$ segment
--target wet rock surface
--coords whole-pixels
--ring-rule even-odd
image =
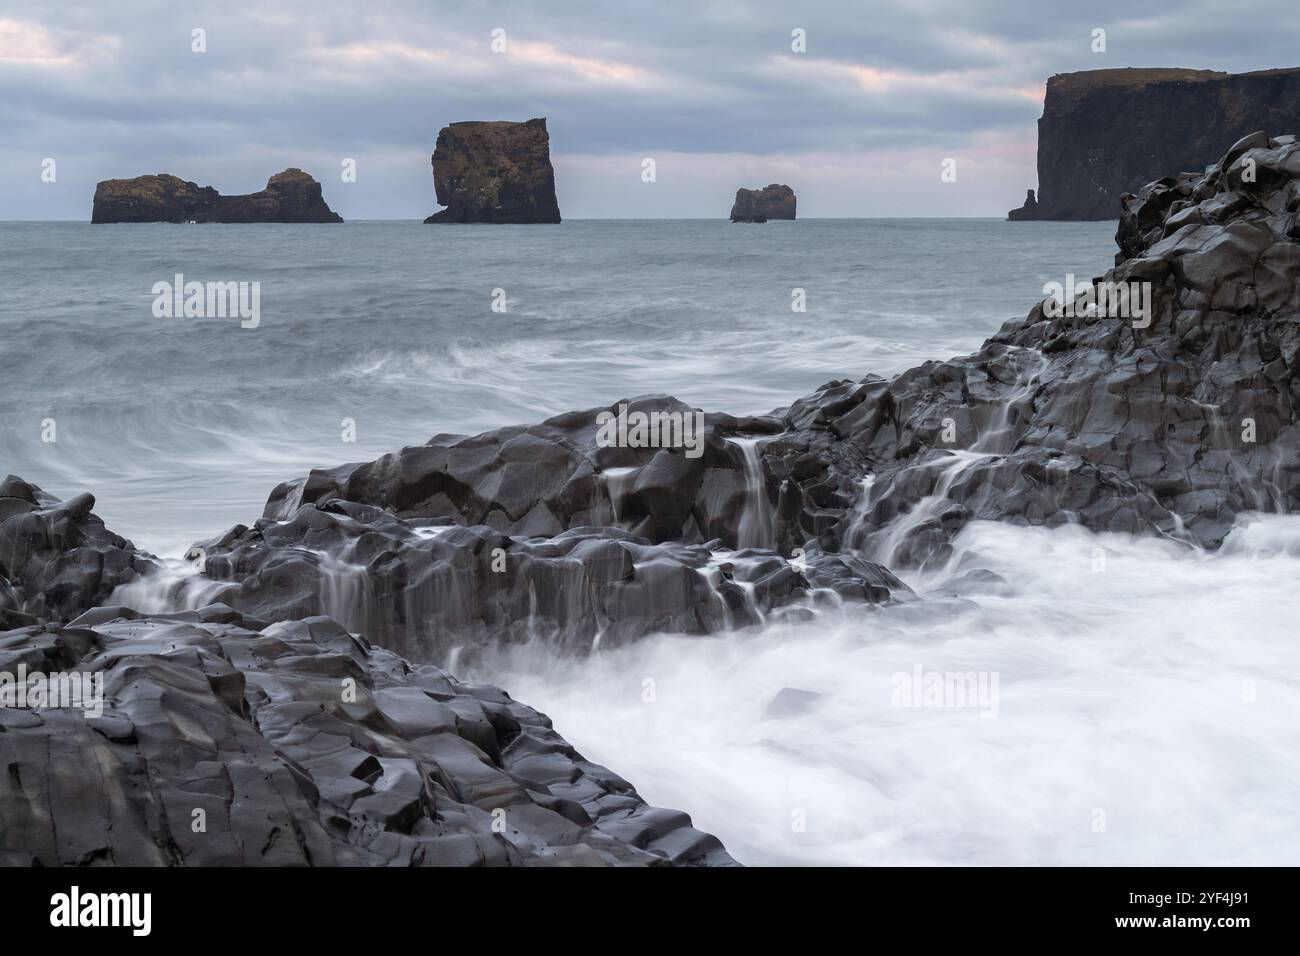
[[[1083,296],[1059,318],[1041,303],[1022,320],[1010,322],[971,357],[922,365],[888,383],[868,380],[846,389],[856,408],[836,427],[874,476],[858,539],[878,560],[902,565],[942,554],[951,533],[972,517],[1050,525],[1071,521],[1099,530],[1156,532],[1215,548],[1243,511],[1285,512],[1296,509],[1300,442],[1296,410],[1300,340],[1300,254],[1294,217],[1300,206],[1300,149],[1287,136],[1277,141],[1261,133],[1246,137],[1206,172],[1159,180],[1125,203],[1117,237],[1121,252],[1099,287],[1150,292],[1148,315],[1119,315],[1114,302],[1091,309]]]
[[[426,218],[425,223],[498,223],[557,223],[561,222],[549,150],[549,136],[544,117],[521,122],[497,121],[452,123],[440,131],[431,161],[438,204],[448,207]]]
[[[116,587],[136,579],[139,574],[157,569],[155,563],[126,540],[108,530],[93,510],[95,498],[86,493],[61,501],[12,474],[0,481],[0,629],[43,620],[68,620],[109,597]]]
[[[167,174],[142,176],[126,180],[105,180],[96,185],[91,223],[141,223],[145,222],[194,223],[340,223],[344,220],[324,202],[320,182],[298,168],[289,168],[271,177],[263,190],[248,195],[223,196],[213,187],[203,187]]]
[[[796,216],[796,197],[790,186],[782,184],[771,184],[761,189],[738,189],[730,215],[731,222],[760,223],[770,220],[794,220]]]
[[[266,619],[285,620],[326,613],[373,640],[415,660],[446,660],[452,653],[464,664],[496,642],[544,641],[552,654],[607,649],[651,633],[707,634],[753,625],[818,601],[876,604],[910,596],[910,590],[884,568],[848,554],[827,554],[813,544],[795,560],[764,549],[726,549],[718,541],[694,545],[652,542],[616,528],[578,527],[548,538],[511,537],[486,526],[424,525],[402,520],[377,508],[333,498],[322,503],[302,505],[288,521],[263,520],[200,546],[192,555],[203,563],[201,576],[180,578],[165,601],[172,607],[219,601]]]
[[[412,665],[321,617],[267,624],[217,604],[197,611],[148,617],[124,608],[99,608],[64,626],[30,626],[0,633],[0,671],[36,670],[85,674],[103,682],[101,708],[0,708],[0,761],[8,769],[0,786],[0,865],[395,865],[399,866],[728,865],[733,862],[715,838],[693,828],[686,814],[647,806],[623,778],[584,759],[555,732],[547,718],[492,686],[461,683],[438,667]]]

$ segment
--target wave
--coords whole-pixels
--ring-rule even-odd
[[[651,802],[690,807],[697,825],[718,835],[740,861],[753,864],[1225,865],[1300,862],[1292,817],[1300,792],[1298,655],[1293,623],[1300,610],[1300,594],[1277,585],[1300,574],[1300,517],[1266,516],[1243,524],[1217,555],[1155,538],[975,522],[962,532],[947,567],[909,580],[928,600],[901,607],[705,638],[662,636],[583,659],[553,660],[517,647],[481,664],[494,678],[548,712],[579,750],[618,766]],[[902,706],[897,693],[918,675],[996,675],[996,710],[941,700],[939,706]],[[784,687],[817,695],[776,716],[764,713]]]

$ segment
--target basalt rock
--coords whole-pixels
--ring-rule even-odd
[[[1008,214],[1008,221],[1032,221],[1042,218],[1039,211],[1034,189],[1029,189],[1024,204],[1020,208],[1011,210]]]
[[[60,502],[12,476],[0,484],[0,553],[0,752],[0,865],[733,865],[717,838],[695,829],[686,813],[647,806],[627,781],[584,758],[554,730],[548,718],[491,685],[464,683],[440,667],[409,662],[327,617],[296,612],[285,593],[274,593],[285,575],[267,574],[257,617],[221,603],[155,614],[118,603],[124,597],[157,603],[166,599],[164,569],[102,526],[88,494]],[[280,551],[246,558],[290,567],[294,549],[322,545],[330,533],[304,511],[295,528],[317,530],[294,541],[288,528],[259,542]],[[593,578],[614,579],[618,562],[588,551],[572,555],[592,568]],[[380,537],[378,530],[352,540],[358,552]],[[395,532],[390,547],[404,550]]]
[[[770,220],[794,220],[796,216],[796,198],[794,192],[787,184],[771,184],[761,189],[753,190],[744,188],[738,189],[730,215],[731,222],[760,223]]]
[[[561,219],[555,192],[554,173],[550,160],[549,139],[545,117],[521,122],[496,121],[490,122],[475,121],[454,123],[440,130],[432,158],[433,177],[438,204],[448,207],[426,218],[425,223],[559,223]]]
[[[696,543],[719,537],[730,547],[772,546],[777,532],[765,519],[776,505],[780,487],[755,451],[757,442],[780,433],[784,425],[778,417],[737,419],[725,414],[705,415],[669,396],[642,396],[601,408],[565,413],[533,426],[512,426],[472,437],[439,434],[425,445],[408,447],[375,461],[313,471],[304,479],[282,484],[271,494],[263,517],[286,520],[303,504],[333,497],[388,509],[403,518],[446,519],[465,525],[486,525],[508,534],[550,537],[575,527],[618,526],[655,543],[673,541]],[[692,449],[659,441],[640,447],[600,442],[600,416],[621,408],[654,421],[703,422]],[[750,502],[752,523],[741,529]]]
[[[127,180],[105,180],[96,185],[91,223],[133,223],[156,222],[179,223],[337,223],[344,221],[324,202],[320,183],[300,169],[290,168],[271,177],[264,190],[247,195],[223,196],[211,187],[203,187],[167,174],[143,176]]]
[[[187,612],[147,616],[122,608],[99,608],[64,626],[31,626],[0,633],[0,671],[71,675],[99,683],[103,695],[88,707],[0,707],[0,865],[419,865],[423,866],[732,865],[719,840],[694,828],[687,814],[648,806],[626,780],[586,760],[555,732],[548,718],[490,685],[462,683],[441,668],[410,664],[323,617],[268,624],[218,605]]]
[[[66,621],[101,602],[118,587],[155,568],[151,559],[136,550],[132,543],[109,531],[93,512],[94,496],[83,494],[61,501],[11,474],[0,482],[0,627],[52,620]]]
[[[726,549],[719,540],[697,545],[651,542],[616,528],[577,527],[548,538],[510,537],[489,527],[407,521],[376,507],[334,498],[299,506],[289,520],[262,519],[252,529],[239,526],[191,553],[202,565],[201,575],[180,578],[168,593],[167,606],[183,606],[219,602],[266,620],[289,620],[324,614],[413,660],[472,662],[498,642],[541,641],[558,654],[611,648],[651,633],[707,634],[757,624],[780,615],[798,618],[833,594],[836,603],[878,604],[910,597],[910,590],[885,569],[847,554],[829,554],[812,545],[793,562],[767,549]],[[134,604],[135,593],[158,593],[157,582],[144,581],[137,591],[119,590],[116,600]]]
[[[1054,75],[1047,81],[1043,115],[1038,124],[1038,200],[1008,214],[1010,220],[1110,220],[1118,216],[1120,197],[1167,173],[1185,170],[1200,172],[1218,159],[1231,144],[1256,129],[1300,129],[1300,68],[1233,74],[1205,70],[1132,68],[1088,71]]]
[[[1062,311],[1040,302],[1024,319],[1010,322],[973,356],[920,366],[893,379],[843,383],[795,406],[813,436],[827,432],[845,442],[833,471],[858,460],[870,486],[856,513],[843,522],[838,536],[879,560],[901,565],[943,557],[951,536],[972,517],[1049,525],[1073,521],[1098,530],[1153,532],[1215,548],[1243,512],[1290,512],[1300,506],[1300,249],[1300,148],[1290,136],[1276,139],[1259,132],[1245,137],[1205,172],[1159,179],[1123,201],[1116,266],[1100,279],[1103,289],[1150,292],[1147,315],[1137,315],[1117,297],[1097,306],[1087,294]],[[834,420],[820,414],[833,394],[838,401]]]

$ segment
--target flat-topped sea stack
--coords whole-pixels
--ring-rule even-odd
[[[152,222],[187,223],[342,223],[342,218],[331,210],[322,197],[321,183],[298,168],[289,168],[271,177],[262,191],[245,195],[223,196],[215,189],[165,174],[102,181],[97,185],[93,202],[92,223],[143,223]]]
[[[1300,129],[1300,68],[1233,74],[1207,70],[1130,68],[1087,71],[1054,75],[1047,82],[1043,114],[1038,124],[1038,200],[1008,213],[1009,220],[1116,220],[1121,197],[1172,171],[1200,172],[1219,159],[1231,145],[1257,129]]]
[[[761,223],[770,220],[794,220],[796,216],[796,196],[790,186],[782,184],[771,184],[761,189],[755,190],[742,188],[737,191],[736,198],[729,217],[732,222]]]
[[[431,162],[438,204],[448,207],[426,218],[425,223],[479,223],[512,224],[557,223],[561,221],[549,151],[549,137],[544,117],[521,122],[501,121],[473,121],[454,123],[440,130]]]

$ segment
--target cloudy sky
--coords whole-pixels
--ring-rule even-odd
[[[1299,65],[1300,5],[1294,0],[1069,0],[880,0],[780,3],[761,0],[650,0],[467,2],[310,2],[130,0],[79,3],[0,0],[0,219],[88,219],[96,181],[167,171],[232,194],[253,191],[286,165],[301,166],[322,180],[327,201],[347,219],[420,219],[436,209],[428,159],[440,126],[458,120],[548,117],[561,209],[566,217],[725,217],[737,186],[787,182],[797,189],[800,216],[1002,216],[1034,182],[1035,132],[1046,78],[1056,72],[1129,66],[1177,66],[1240,71]],[[643,184],[640,169],[646,156],[656,160],[657,182]],[[941,165],[956,158],[957,182],[941,183]],[[341,182],[341,163],[356,159],[357,182]],[[44,159],[56,160],[57,182],[40,180]],[[1096,28],[1106,29],[1106,53],[1091,50]],[[795,29],[806,34],[806,53],[791,50]],[[193,52],[195,29],[205,30],[206,52]],[[492,31],[504,30],[505,52],[492,50]]]

